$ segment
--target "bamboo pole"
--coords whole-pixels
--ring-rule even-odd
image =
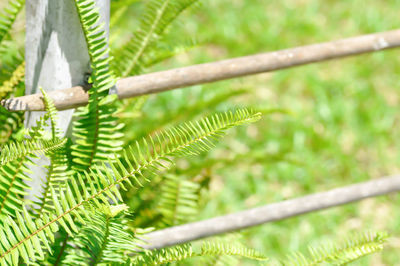
[[[156,249],[189,242],[195,240],[259,225],[266,223],[285,219],[291,217],[307,213],[325,209],[368,198],[388,194],[388,193],[400,191],[400,174],[395,176],[387,177],[334,189],[324,192],[317,193],[293,199],[267,205],[235,213],[173,227],[149,233],[144,236],[144,239],[148,244],[143,247],[149,249]]]
[[[191,66],[137,76],[120,79],[116,85],[117,93],[120,99],[161,92],[193,85],[206,83],[238,77],[283,69],[338,58],[383,50],[400,46],[400,30],[394,30],[385,32],[366,35],[324,43],[316,44],[260,54]],[[49,92],[49,95],[53,100],[58,110],[64,110],[85,105],[88,100],[87,88],[80,86]],[[17,98],[2,100],[1,104],[9,110],[14,111],[37,111],[44,110],[44,105],[40,94],[35,94]]]

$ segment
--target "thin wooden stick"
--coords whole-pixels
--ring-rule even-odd
[[[387,194],[393,192],[400,191],[400,175],[396,175],[335,189],[329,191],[317,193],[285,201],[243,211],[206,220],[168,228],[146,234],[144,238],[147,242],[146,249],[157,249],[165,247],[184,243],[199,239],[246,228],[274,221],[282,220],[291,217],[328,208],[337,206],[371,197]]]
[[[354,55],[383,50],[400,46],[400,30],[394,30],[385,32],[366,35],[335,41],[305,46],[289,49],[209,63],[175,69],[120,79],[116,85],[117,93],[120,99],[155,93],[200,84],[271,71],[317,62]],[[50,92],[49,95],[53,100],[57,109],[62,110],[78,107],[86,104],[89,99],[84,87],[78,86],[71,88]],[[36,94],[0,101],[3,106],[12,111],[37,111],[44,110],[44,106],[40,94]]]

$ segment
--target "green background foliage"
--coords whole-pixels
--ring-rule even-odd
[[[169,123],[171,117],[185,121],[188,117],[231,107],[254,105],[268,110],[276,108],[288,111],[266,116],[258,123],[232,131],[207,157],[210,165],[201,165],[189,173],[191,179],[207,179],[210,187],[197,218],[206,218],[349,184],[397,173],[399,164],[398,95],[399,64],[396,50],[378,53],[306,66],[185,89],[152,96],[144,106],[144,112],[135,126],[126,128],[127,137],[134,132],[138,135],[143,135],[155,121]],[[275,1],[253,0],[207,0],[180,19],[181,23],[170,33],[169,39],[196,38],[199,45],[190,51],[151,69],[151,71],[303,45],[398,28],[398,13],[400,1],[350,0],[346,1],[290,0]],[[398,251],[399,215],[396,209],[400,199],[398,195],[389,195],[261,226],[244,231],[244,238],[249,245],[265,252],[272,257],[281,257],[289,251],[305,250],[305,244],[315,244],[328,238],[334,238],[362,228],[371,230],[386,229],[394,236],[383,253],[363,259],[355,265],[396,265],[399,259]],[[226,92],[234,89],[249,90],[220,104],[199,106],[199,101],[206,101],[218,93]],[[177,168],[189,169],[185,160]],[[187,113],[181,111],[189,106],[194,110]],[[190,165],[196,165],[197,160],[191,159]],[[251,156],[246,155],[251,150]]]

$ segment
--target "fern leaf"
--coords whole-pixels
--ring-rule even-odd
[[[314,248],[309,247],[309,255],[298,253],[292,254],[285,265],[296,265],[302,266],[315,265],[319,265],[323,263],[328,263],[334,265],[344,265],[365,256],[379,251],[383,249],[383,246],[388,236],[386,233],[380,232],[374,233],[366,233],[353,235],[343,242],[338,244],[334,243]]]
[[[174,262],[182,261],[186,259],[193,258],[198,256],[198,254],[194,252],[192,246],[189,244],[182,245],[170,248],[162,249],[158,251],[148,251],[129,260],[129,265],[159,265],[166,264]]]
[[[237,89],[233,90],[223,91],[217,93],[211,97],[205,97],[204,93],[195,96],[196,100],[195,102],[181,106],[175,110],[171,110],[167,113],[162,115],[161,117],[159,116],[152,117],[148,115],[140,121],[139,125],[134,126],[127,124],[125,131],[128,132],[134,131],[137,132],[134,137],[141,138],[150,134],[151,135],[155,132],[171,126],[171,121],[178,121],[172,123],[175,124],[179,123],[182,121],[186,121],[195,119],[198,114],[213,110],[217,106],[231,98],[239,96],[245,94],[249,90],[241,89]],[[123,113],[131,113],[135,111],[131,108],[127,108]],[[188,101],[183,101],[186,103]],[[130,137],[127,135],[128,139]]]
[[[66,251],[68,254],[61,264],[65,265],[91,265],[124,263],[128,258],[128,254],[135,253],[141,249],[135,243],[139,241],[134,238],[133,234],[128,231],[127,224],[128,221],[125,217],[123,210],[127,208],[126,204],[117,206],[111,206],[115,209],[118,208],[117,213],[109,210],[105,211],[98,210],[90,215],[90,220],[86,221],[86,225],[81,230],[71,243],[73,247]],[[110,209],[107,205],[105,208]]]
[[[149,47],[153,45],[155,41],[161,37],[168,26],[186,9],[199,0],[151,0],[146,7],[146,10],[141,20],[139,30],[134,33],[130,41],[129,41],[120,49],[114,53],[116,58],[114,67],[119,75],[123,77],[137,74],[141,72],[143,57],[146,53]]]
[[[136,147],[128,149],[123,156],[123,160],[117,159],[113,162],[109,161],[109,168],[104,164],[93,166],[90,171],[82,174],[77,174],[76,178],[70,179],[64,188],[55,189],[51,187],[51,192],[55,210],[55,214],[43,214],[43,218],[35,220],[35,226],[29,224],[33,229],[17,233],[9,220],[5,222],[4,230],[0,230],[0,234],[6,234],[12,236],[6,242],[1,241],[0,252],[0,262],[11,260],[19,255],[21,251],[26,251],[26,247],[35,241],[46,232],[46,236],[58,230],[58,225],[62,226],[71,236],[78,230],[73,220],[85,223],[81,215],[87,216],[87,212],[81,211],[94,205],[100,208],[104,204],[109,205],[110,201],[117,202],[122,199],[117,188],[126,189],[126,185],[132,186],[136,184],[141,185],[140,179],[146,179],[145,175],[153,173],[158,170],[167,167],[171,157],[197,154],[210,148],[215,140],[221,137],[226,130],[234,126],[256,121],[260,118],[260,114],[241,109],[234,113],[230,112],[215,115],[201,120],[195,123],[188,123],[178,127],[159,134],[156,138],[149,138],[137,143]],[[17,224],[16,228],[23,225]],[[110,171],[104,171],[107,167]],[[43,243],[49,244],[49,240]],[[37,247],[38,251],[43,247]]]
[[[0,162],[2,166],[12,161],[23,158],[29,155],[43,155],[61,148],[66,143],[66,139],[44,140],[32,140],[28,139],[23,142],[12,142],[4,146],[1,151],[0,156]]]
[[[44,115],[38,122],[29,133],[33,139],[27,139],[21,142],[12,142],[4,146],[1,151],[0,156],[1,167],[0,168],[1,177],[0,194],[1,203],[0,208],[0,214],[14,215],[15,211],[20,211],[23,205],[23,197],[27,194],[25,190],[30,189],[23,181],[31,179],[25,174],[30,172],[27,166],[32,161],[27,157],[29,156],[33,158],[39,155],[47,155],[57,153],[56,151],[64,147],[67,140],[56,138],[55,134],[51,140],[44,140],[41,132],[46,124],[45,120],[48,115]],[[53,112],[49,112],[52,118],[55,114]],[[50,106],[51,102],[46,104]]]
[[[20,158],[10,162],[1,166],[0,171],[0,211],[0,215],[14,215],[17,211],[21,210],[24,202],[23,198],[27,194],[26,190],[30,188],[23,181],[31,179],[25,174],[31,172],[26,165],[31,162],[29,158]]]
[[[254,260],[258,260],[263,261],[269,259],[259,252],[253,249],[244,246],[240,244],[232,244],[224,242],[214,241],[207,241],[202,244],[201,251],[201,255],[217,256],[224,255],[229,255],[238,256],[249,259]]]
[[[60,148],[56,151],[49,154],[50,164],[45,166],[47,169],[46,175],[43,179],[41,184],[43,192],[38,198],[38,200],[34,205],[32,209],[36,215],[36,218],[40,218],[43,212],[49,212],[54,211],[54,206],[52,202],[52,196],[50,192],[50,187],[58,187],[64,184],[73,173],[68,166],[68,161],[66,149],[66,142],[64,142]],[[54,104],[51,99],[41,87],[40,89],[42,93],[47,112],[47,116],[49,117],[51,123],[50,126],[52,135],[51,139],[54,141],[59,139],[60,130],[57,126],[56,122],[58,118],[58,114]]]
[[[200,185],[196,183],[186,180],[182,180],[178,177],[170,175],[167,175],[163,184],[162,185],[161,199],[159,201],[159,205],[157,209],[160,211],[163,217],[162,218],[163,227],[178,225],[191,220],[197,214],[198,210],[199,193]]]
[[[169,248],[164,249],[157,251],[150,251],[146,253],[131,259],[131,265],[156,265],[167,264],[167,263],[183,261],[187,259],[198,257],[209,256],[221,256],[219,255],[237,256],[254,260],[264,261],[269,259],[257,251],[240,245],[238,245],[220,242],[204,242],[202,245],[201,250],[196,252],[190,244],[185,244],[180,246]]]
[[[14,143],[8,144],[2,149],[0,157],[1,163],[0,172],[1,176],[0,189],[0,214],[7,214],[12,215],[16,211],[20,210],[23,204],[23,197],[27,194],[25,190],[30,188],[24,183],[24,180],[31,180],[25,175],[31,171],[28,169],[27,164],[31,163],[30,159],[27,156],[35,157],[35,155],[42,154],[47,154],[61,148],[65,144],[66,140],[61,140],[60,139],[47,141],[43,140],[28,140],[24,142]]]
[[[116,95],[108,95],[109,89],[113,87],[115,83],[114,75],[109,66],[110,60],[108,53],[107,38],[102,26],[103,25],[99,25],[100,16],[97,10],[95,1],[91,0],[76,0],[75,2],[78,12],[86,40],[91,61],[92,75],[91,79],[93,83],[89,93],[89,102],[87,106],[78,110],[75,114],[79,118],[74,123],[73,134],[77,139],[76,144],[72,148],[72,154],[75,158],[73,168],[78,171],[86,171],[93,163],[106,160],[110,152],[116,153],[121,150],[122,141],[119,141],[123,135],[117,131],[123,127],[123,124],[117,124],[117,120],[115,116],[116,108],[112,103],[116,99]]]
[[[47,170],[46,176],[42,178],[42,192],[40,197],[38,197],[38,200],[34,202],[33,210],[36,215],[36,218],[40,218],[43,212],[54,212],[54,206],[52,196],[50,190],[51,187],[62,187],[66,182],[74,173],[73,171],[68,168],[68,159],[66,153],[66,148],[64,144],[63,147],[55,152],[49,155],[50,161],[50,165],[46,166]]]

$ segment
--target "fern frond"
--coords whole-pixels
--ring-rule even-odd
[[[137,74],[141,72],[143,57],[150,46],[151,47],[154,43],[154,42],[162,36],[166,28],[186,9],[199,0],[151,0],[147,5],[143,16],[140,23],[139,30],[134,33],[132,37],[124,46],[114,53],[116,59],[114,67],[119,75],[123,77]]]
[[[87,106],[79,109],[76,113],[78,120],[74,122],[73,134],[77,139],[76,144],[72,148],[72,154],[75,158],[73,168],[79,171],[86,171],[93,163],[106,160],[109,156],[109,153],[118,153],[121,149],[122,141],[119,141],[123,135],[117,131],[123,127],[123,124],[117,124],[117,120],[114,116],[116,109],[112,103],[116,99],[116,95],[108,95],[109,89],[113,87],[115,83],[114,75],[109,66],[110,60],[108,56],[109,50],[106,35],[102,25],[99,25],[100,16],[97,10],[95,1],[91,0],[76,0],[75,2],[86,40],[91,61],[92,75],[92,86],[89,92],[89,102]]]
[[[2,11],[2,14],[0,14],[0,45],[9,32],[18,14],[21,10],[25,2],[24,0],[10,0],[7,5]]]
[[[25,76],[25,61],[18,66],[12,74],[9,80],[5,81],[0,87],[0,99],[4,98],[14,91],[15,87],[22,82]]]
[[[233,256],[237,256],[254,260],[264,261],[269,259],[257,251],[240,245],[238,245],[220,242],[204,242],[201,247],[201,251],[195,251],[190,244],[186,244],[170,248],[162,249],[158,251],[150,251],[131,259],[131,265],[156,265],[167,264],[167,263],[183,261],[187,259],[198,257],[209,256],[218,256],[222,255]]]
[[[191,181],[183,180],[176,176],[171,175],[167,175],[164,182],[162,183],[161,196],[157,209],[161,212],[162,216],[162,222],[164,227],[172,226],[177,225],[190,221],[198,213],[198,209],[199,193],[200,185]]]
[[[222,242],[214,241],[212,242],[208,241],[204,242],[201,248],[201,255],[217,256],[224,255],[232,255],[250,259],[255,260],[267,260],[267,257],[255,250],[244,246],[240,244],[233,244]]]
[[[259,252],[253,249],[246,247],[241,244],[233,244],[225,242],[215,241],[207,241],[202,244],[201,249],[201,255],[217,256],[224,255],[229,255],[238,256],[249,259],[254,260],[258,260],[263,261],[269,259]]]
[[[98,210],[90,215],[91,219],[87,221],[85,225],[71,243],[73,248],[67,250],[67,255],[61,265],[87,265],[110,264],[124,263],[128,259],[128,255],[140,251],[139,245],[134,245],[137,241],[127,227],[128,220],[124,217],[123,211],[128,207],[125,205],[120,205],[118,206],[111,206],[115,209],[118,208],[117,212],[113,211],[106,211]],[[105,208],[110,208],[109,206],[105,206]]]
[[[31,180],[25,173],[31,173],[27,166],[32,161],[26,156],[35,157],[40,154],[47,154],[61,148],[65,144],[66,140],[55,139],[57,140],[27,140],[24,142],[13,142],[3,147],[0,157],[1,162],[0,173],[0,214],[7,214],[12,215],[15,211],[19,211],[23,204],[23,197],[27,194],[25,190],[30,188],[24,182],[24,180]]]
[[[20,158],[4,164],[0,168],[0,215],[15,215],[15,211],[16,212],[20,211],[24,203],[24,197],[28,193],[25,191],[31,188],[23,182],[32,180],[25,173],[32,173],[26,165],[31,162],[29,158]]]
[[[14,220],[6,220],[3,229],[0,233],[10,235],[9,241],[1,242],[0,251],[0,263],[5,260],[10,261],[20,255],[23,256],[22,252],[26,252],[26,247],[37,242],[44,236],[44,232],[48,235],[57,231],[59,224],[71,235],[78,230],[75,224],[74,219],[84,224],[83,216],[87,216],[87,212],[81,211],[94,205],[100,208],[104,204],[109,205],[110,201],[117,202],[122,199],[117,188],[126,189],[126,185],[133,186],[137,184],[141,185],[140,179],[146,179],[145,175],[153,173],[158,170],[167,167],[171,157],[197,154],[210,148],[215,140],[221,137],[226,130],[234,126],[256,121],[260,118],[260,114],[242,109],[234,113],[230,112],[215,115],[201,120],[195,123],[188,123],[178,127],[159,134],[156,138],[149,138],[137,143],[136,147],[128,149],[122,159],[115,159],[115,162],[109,161],[109,168],[104,163],[93,166],[90,171],[83,174],[79,174],[74,178],[70,179],[64,188],[55,189],[51,187],[51,192],[56,213],[44,214],[42,219],[36,219],[34,223],[28,223],[29,229],[21,233],[18,228],[26,225],[17,224],[13,226]],[[43,241],[43,245],[48,245],[53,237]],[[42,246],[35,247],[38,252],[42,250]],[[25,218],[28,222],[31,218]]]
[[[205,97],[204,94],[196,95],[196,101],[192,103],[181,106],[175,110],[172,110],[167,113],[162,115],[162,117],[157,116],[155,117],[146,117],[140,121],[141,123],[133,128],[133,125],[126,124],[128,125],[125,129],[127,132],[134,131],[138,132],[134,136],[137,138],[141,138],[150,134],[151,135],[155,132],[161,130],[165,128],[171,127],[171,124],[177,124],[182,122],[180,121],[186,121],[195,119],[199,114],[209,111],[214,110],[217,106],[231,98],[239,96],[245,94],[249,90],[241,89],[237,89],[235,90],[231,90],[219,92],[211,97]],[[135,111],[130,109],[126,109],[125,113]],[[128,139],[130,137],[127,135]]]
[[[112,72],[109,68],[110,58],[108,55],[109,51],[106,34],[103,26],[100,22],[100,15],[96,6],[96,2],[92,0],[75,0],[75,3],[86,41],[91,63],[92,72],[92,81],[93,85],[91,90],[88,92],[91,94],[100,94],[103,96],[108,94],[108,90],[115,85],[115,79]]]
[[[45,115],[37,121],[37,123],[28,133],[33,138],[17,142],[11,142],[3,147],[0,154],[0,161],[1,165],[0,170],[1,175],[0,194],[1,205],[0,206],[0,214],[14,215],[16,212],[20,211],[24,203],[23,198],[27,194],[26,190],[30,188],[23,181],[31,179],[25,174],[30,173],[30,171],[27,166],[32,161],[27,157],[35,158],[40,155],[49,155],[64,147],[67,140],[54,137],[50,140],[44,139],[42,132],[46,124],[45,120],[49,115]]]
[[[72,176],[74,172],[68,168],[68,160],[66,152],[66,148],[64,144],[63,147],[49,155],[50,160],[50,164],[45,166],[47,170],[46,176],[42,178],[41,186],[42,190],[41,196],[38,197],[38,201],[34,201],[33,211],[36,215],[36,218],[40,218],[44,212],[54,212],[54,205],[50,189],[52,187],[58,187],[62,188],[68,179]]]
[[[1,151],[0,156],[0,162],[2,166],[12,161],[23,158],[29,155],[43,155],[56,150],[62,148],[65,143],[66,143],[66,139],[44,140],[39,139],[37,140],[32,139],[28,139],[23,142],[12,142],[4,146]]]
[[[170,248],[167,248],[155,251],[148,251],[135,257],[130,259],[128,265],[159,265],[166,264],[174,262],[182,261],[186,259],[193,258],[199,256],[198,254],[194,252],[192,246],[189,244],[182,245]]]
[[[309,255],[298,253],[291,255],[285,265],[307,266],[310,265],[318,265],[322,263],[329,263],[333,265],[344,265],[365,256],[382,250],[384,243],[388,237],[387,233],[379,232],[372,232],[368,233],[357,234],[350,236],[340,244],[334,243],[313,248],[309,247]]]
[[[50,159],[50,164],[45,166],[47,170],[46,176],[42,178],[41,184],[43,192],[38,198],[33,207],[33,211],[36,215],[36,218],[40,218],[43,212],[50,212],[54,211],[54,205],[52,201],[52,196],[50,192],[50,187],[59,187],[63,185],[73,173],[68,166],[68,161],[66,149],[66,140],[60,149],[48,155]],[[51,138],[54,141],[59,139],[60,130],[57,126],[56,122],[58,118],[58,113],[51,99],[41,87],[40,89],[42,93],[45,105],[47,111],[47,115],[51,121],[50,126],[52,135]]]

